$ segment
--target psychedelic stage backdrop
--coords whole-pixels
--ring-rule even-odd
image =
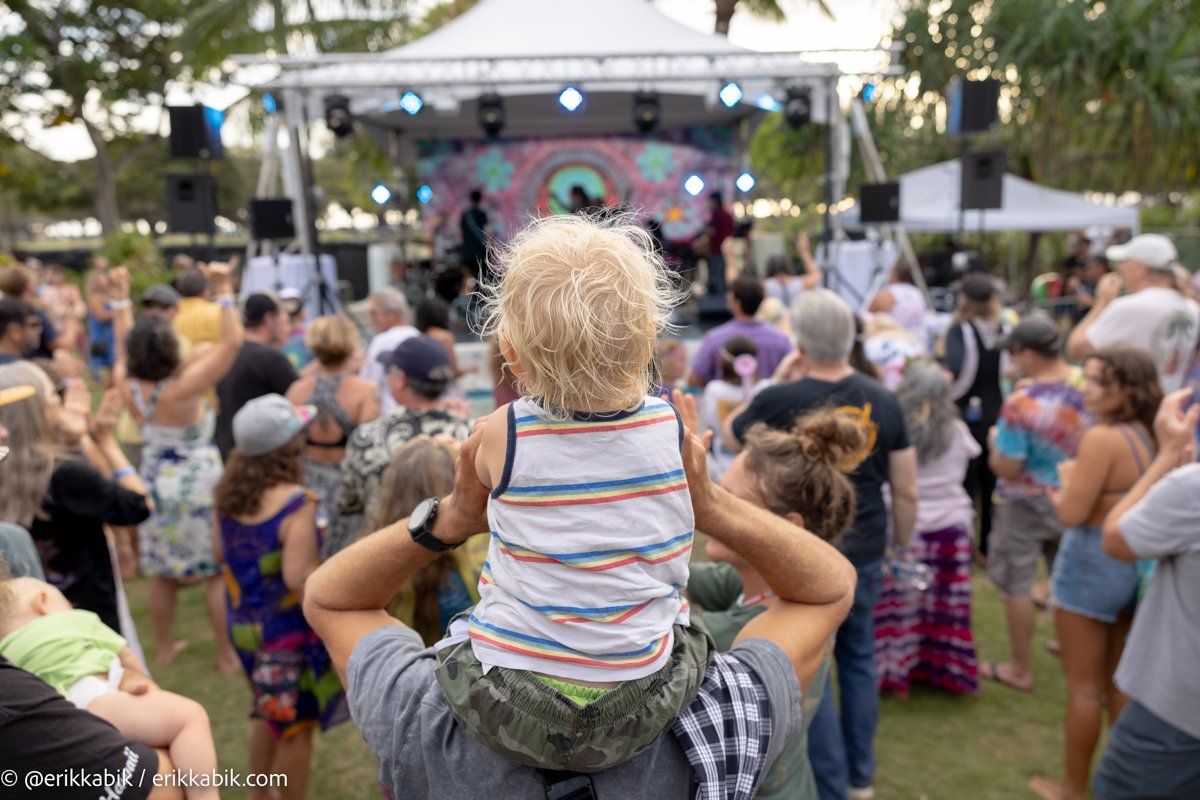
[[[433,191],[426,208],[426,219],[457,227],[459,217],[468,204],[468,193],[475,188],[481,189],[493,232],[503,240],[521,227],[532,215],[566,212],[571,186],[582,185],[590,197],[604,200],[608,206],[624,201],[641,213],[643,220],[658,218],[667,240],[685,240],[700,232],[708,219],[707,194],[729,184],[733,136],[728,126],[694,128],[660,135],[654,138],[615,135],[602,137],[505,140],[494,142],[429,141],[420,144],[417,179]],[[705,190],[696,198],[684,191],[683,181],[695,173],[705,182]]]

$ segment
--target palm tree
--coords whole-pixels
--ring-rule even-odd
[[[716,12],[715,33],[727,36],[731,19],[737,10],[743,9],[753,16],[771,21],[782,22],[786,19],[786,14],[779,0],[715,0]],[[823,13],[830,19],[834,18],[826,0],[813,0]]]

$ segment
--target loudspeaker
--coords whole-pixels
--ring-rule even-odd
[[[964,153],[961,163],[961,209],[966,210],[994,209],[1003,207],[1003,178],[1006,167],[1006,157],[1004,151]]]
[[[251,230],[253,240],[285,239],[294,238],[296,234],[293,216],[293,202],[287,198],[271,198],[267,199],[250,199]]]
[[[860,185],[860,222],[865,223],[886,223],[900,221],[900,184],[895,182],[885,183],[864,184]]]
[[[170,126],[170,154],[172,158],[222,158],[223,150],[219,131],[223,120],[223,113],[198,104],[193,106],[168,106]]]
[[[997,107],[1000,83],[997,79],[989,79],[970,81],[956,78],[950,86],[948,107],[947,132],[952,135],[987,131],[997,121]]]
[[[215,196],[213,179],[209,176],[197,175],[176,175],[170,174],[166,176],[168,221],[169,229],[175,232],[198,233],[215,233]]]

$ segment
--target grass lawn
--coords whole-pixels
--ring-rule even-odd
[[[1035,772],[1058,777],[1061,769],[1061,730],[1065,693],[1060,664],[1042,648],[1053,633],[1052,619],[1044,614],[1039,618],[1035,649],[1036,694],[1030,696],[985,681],[979,698],[961,698],[915,689],[907,702],[884,698],[877,740],[877,797],[881,800],[1002,800],[1034,797],[1025,784]],[[247,770],[250,690],[241,675],[225,678],[218,674],[200,587],[180,592],[178,632],[192,643],[173,665],[156,670],[155,677],[163,687],[199,700],[207,709],[212,720],[220,767],[243,775]],[[351,722],[317,737],[310,798],[378,798],[375,760]],[[981,660],[1007,659],[1007,640],[1000,600],[984,576],[977,572],[974,584],[974,628]],[[126,585],[140,633],[148,637],[147,580],[137,580]],[[222,797],[237,799],[241,795],[228,790]],[[153,641],[142,641],[152,658]]]

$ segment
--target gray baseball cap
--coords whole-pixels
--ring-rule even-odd
[[[280,449],[311,423],[317,414],[317,408],[312,405],[295,406],[279,394],[269,394],[251,400],[235,414],[232,423],[234,442],[239,454],[245,457],[255,457],[265,455]]]

